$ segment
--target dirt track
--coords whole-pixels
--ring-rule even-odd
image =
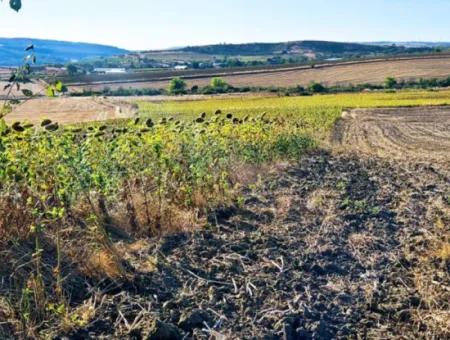
[[[371,155],[375,155],[385,158],[393,158],[405,161],[424,161],[450,164],[450,107],[418,107],[412,108],[358,109],[344,112],[342,120],[338,123],[333,136],[334,142],[347,151],[356,151]]]

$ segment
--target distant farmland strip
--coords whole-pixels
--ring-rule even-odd
[[[379,83],[389,76],[393,76],[400,79],[435,78],[450,76],[450,54],[442,55],[380,59],[319,64],[313,68],[308,65],[300,65],[288,67],[279,66],[260,68],[213,70],[161,71],[115,75],[89,75],[63,79],[65,83],[69,85],[72,91],[79,91],[85,88],[100,90],[107,86],[113,89],[121,87],[142,88],[159,88],[166,87],[169,80],[175,76],[179,76],[187,80],[190,86],[197,85],[202,86],[206,85],[211,77],[221,77],[234,86],[285,86],[306,85],[314,80],[329,85],[336,85],[370,83]]]

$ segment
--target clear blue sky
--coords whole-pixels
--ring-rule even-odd
[[[103,43],[130,49],[152,49],[191,45],[215,43],[264,42],[313,39],[343,41],[450,41],[450,0],[262,0],[63,0],[23,0],[23,10],[17,14],[8,8],[8,0],[4,0],[0,5],[0,37],[27,37]]]

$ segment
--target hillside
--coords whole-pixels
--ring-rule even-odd
[[[398,46],[401,46],[409,48],[450,48],[450,42],[431,42],[417,41],[395,42],[384,41],[381,41],[377,42],[373,42],[367,43],[368,45],[387,46],[391,46],[394,44]]]
[[[295,41],[291,42],[271,43],[228,44],[223,44],[199,46],[190,46],[182,48],[181,51],[205,54],[226,55],[234,56],[241,55],[283,55],[312,54],[327,57],[345,57],[359,55],[390,54],[396,54],[414,52],[425,52],[430,49],[426,47],[416,48],[409,48],[402,46],[383,46],[355,43],[320,41]]]
[[[58,41],[52,40],[46,40],[27,38],[0,38],[0,66],[15,66],[21,64],[24,56],[24,50],[29,44],[34,44],[36,48],[37,57],[37,62],[40,64],[66,63],[71,61],[89,59],[101,57],[108,57],[116,55],[121,55],[129,52],[126,50],[111,46],[86,43]]]

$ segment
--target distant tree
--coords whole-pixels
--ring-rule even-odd
[[[221,78],[219,77],[213,77],[211,81],[211,87],[216,88],[225,88],[229,86],[227,82]]]
[[[199,86],[197,85],[193,85],[191,88],[191,93],[197,93],[199,89]]]
[[[211,79],[211,83],[210,84],[207,88],[207,92],[208,91],[212,93],[223,93],[227,92],[230,88],[230,85],[220,77],[215,77]]]
[[[68,74],[72,76],[78,73],[78,69],[77,66],[73,65],[74,64],[70,64],[67,66],[67,70]]]
[[[308,86],[308,90],[313,93],[321,93],[326,92],[326,88],[321,83],[313,82]]]
[[[174,95],[185,94],[186,92],[186,86],[187,86],[186,82],[182,79],[178,77],[177,77],[175,78],[174,78],[170,81],[168,89],[168,93]]]
[[[192,64],[192,68],[194,69],[198,69],[200,67],[200,63],[197,61],[193,61]]]
[[[397,78],[391,77],[387,77],[385,80],[384,84],[386,88],[391,89],[395,88],[396,87],[398,83],[396,79]]]

